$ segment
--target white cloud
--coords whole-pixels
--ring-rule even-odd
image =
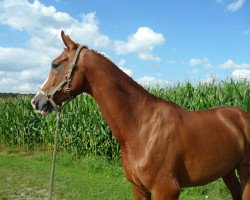
[[[32,85],[27,83],[17,86],[17,90],[18,89],[22,91],[26,91],[24,92],[28,91],[27,92],[32,90]]]
[[[237,0],[227,6],[227,8],[229,11],[234,12],[240,9],[243,5],[245,1],[246,0]]]
[[[35,92],[40,84],[34,83],[30,83],[26,81],[21,77],[19,72],[1,72],[0,75],[0,82],[1,88],[0,86],[1,92],[11,92],[28,93]]]
[[[46,66],[51,60],[50,56],[33,50],[30,50],[18,48],[4,48],[0,47],[0,71],[21,71],[25,69],[28,69],[33,68],[36,66]]]
[[[242,69],[237,69],[233,71],[231,75],[232,77],[233,78],[237,80],[240,79],[245,79],[249,81],[250,81],[250,70]]]
[[[199,83],[204,84],[210,84],[215,82],[216,80],[216,78],[212,76],[207,76],[209,77],[204,78],[199,81]]]
[[[139,53],[138,57],[142,60],[151,61],[149,60],[157,62],[161,61],[161,58],[156,56],[151,55],[153,54],[147,53]]]
[[[194,66],[198,66],[196,65],[205,67],[209,68],[213,66],[212,65],[211,61],[207,58],[206,57],[201,59],[197,58],[193,58],[189,60],[189,65]]]
[[[133,75],[133,74],[132,70],[127,68],[122,67],[118,67],[129,76],[132,77]]]
[[[9,91],[16,92],[20,90],[24,91],[26,88],[27,92],[33,85],[33,93],[36,89],[38,83],[43,83],[44,79],[47,77],[51,62],[62,50],[63,44],[60,35],[61,30],[65,30],[66,33],[71,35],[73,39],[82,44],[88,44],[88,46],[95,48],[102,47],[106,47],[109,45],[110,41],[109,37],[100,33],[99,27],[99,23],[94,12],[83,14],[80,20],[74,18],[67,13],[57,11],[55,7],[51,6],[45,6],[38,0],[31,2],[27,0],[2,0],[0,3],[0,24],[4,24],[10,26],[15,31],[19,31],[29,35],[29,39],[26,43],[26,48],[22,48],[0,47],[0,72],[6,75],[5,80],[0,73],[1,86],[1,91],[9,89]],[[2,87],[3,83],[7,83],[4,88]],[[6,73],[11,71],[13,75]]]
[[[191,74],[195,74],[199,73],[199,70],[195,69],[194,68],[191,72]]]
[[[3,85],[10,85],[18,83],[17,82],[17,80],[12,78],[7,77],[5,78],[1,78],[0,80],[0,84]]]
[[[156,85],[164,86],[168,85],[171,83],[167,80],[165,80],[150,76],[145,76],[143,77],[142,77],[138,79],[138,83],[144,86],[158,86]]]
[[[37,90],[38,85],[42,83],[47,76],[50,66],[51,59],[50,57],[51,55],[45,54],[37,51],[18,48],[0,48],[0,84],[1,86],[0,91],[9,92],[31,92]],[[33,88],[27,87],[28,84],[33,86]],[[26,88],[28,90],[23,90]],[[26,85],[25,87],[22,85]],[[53,52],[52,54],[53,57]]]
[[[173,60],[168,60],[170,61],[166,61],[165,64],[168,65],[173,65],[177,63],[177,61]]]
[[[19,76],[18,79],[23,82],[31,83],[36,84],[42,83],[46,78],[48,73],[49,73],[48,70],[44,70],[40,68],[36,69],[30,69],[26,70],[28,69],[22,71]]]
[[[138,28],[137,32],[132,35],[128,37],[127,41],[115,41],[114,43],[114,47],[117,54],[119,54],[138,53],[139,58],[144,60],[148,60],[159,61],[159,57],[154,57],[151,53],[155,46],[163,44],[165,40],[164,36],[160,33],[155,32],[151,29],[147,27],[141,27],[139,28]]]
[[[124,67],[124,66],[126,62],[126,60],[125,59],[121,59],[117,64],[118,67],[124,72],[131,77],[133,76],[133,73],[131,69]]]
[[[6,24],[16,29],[29,31],[30,35],[32,31],[36,31],[36,28],[44,30],[48,30],[50,28],[61,28],[67,25],[69,26],[77,22],[74,18],[70,17],[67,13],[59,12],[56,11],[55,7],[51,6],[45,6],[37,0],[31,3],[26,0],[14,0],[10,1],[4,0],[0,3],[1,7],[1,11],[0,18],[1,23]]]
[[[250,64],[246,63],[238,64],[233,61],[234,60],[228,59],[226,62],[218,66],[225,69],[241,69],[250,68]]]
[[[90,46],[95,47],[101,47],[106,46],[110,43],[108,36],[102,35],[99,31],[99,24],[96,18],[96,14],[92,12],[82,16],[81,21],[79,21],[71,16],[67,13],[58,11],[52,6],[46,6],[39,2],[41,1],[36,0],[32,3],[25,0],[15,0],[11,1],[7,0],[3,0],[0,4],[0,23],[8,25],[15,29],[20,30],[26,31],[32,37],[29,43],[32,48],[38,49],[44,46],[51,46],[59,49],[62,45],[60,41],[60,31],[63,30],[72,36],[72,38],[82,43],[86,43]]]
[[[73,25],[70,29],[65,29],[67,33],[69,33],[72,38],[81,43],[88,44],[88,46],[93,46],[94,48],[99,47],[106,47],[109,45],[110,41],[109,37],[105,35],[100,34],[99,29],[99,23],[96,17],[96,13],[94,12],[92,12],[85,15],[82,15],[82,21],[79,25],[78,23]]]
[[[125,59],[121,59],[118,63],[117,65],[120,66],[125,66],[123,65],[127,62],[126,61]]]

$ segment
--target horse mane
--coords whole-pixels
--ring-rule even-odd
[[[92,49],[90,50],[96,53],[96,54],[104,58],[110,62],[117,67],[117,65],[106,55],[105,54]],[[119,67],[118,66],[118,68],[119,68]]]
[[[80,46],[82,46],[82,48],[87,49],[89,49],[88,45],[85,44]],[[77,44],[78,47],[80,44]]]
[[[92,49],[89,49],[97,55],[109,62],[111,63],[114,68],[115,73],[119,74],[119,82],[123,82],[124,83],[130,87],[134,89],[134,91],[138,91],[136,93],[140,91],[141,92],[142,92],[148,96],[154,97],[155,99],[155,96],[149,92],[141,85],[137,82],[131,77],[128,75],[122,70],[109,58],[104,54]]]

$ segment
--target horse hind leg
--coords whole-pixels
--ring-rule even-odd
[[[238,168],[240,179],[242,191],[242,200],[250,200],[250,159],[248,162],[244,162],[240,164]]]
[[[223,177],[222,178],[225,184],[229,190],[233,198],[233,200],[241,200],[241,186],[237,177],[236,178],[235,170],[233,170],[227,174]]]

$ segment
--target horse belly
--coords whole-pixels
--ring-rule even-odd
[[[196,138],[189,138],[191,146],[184,145],[184,149],[182,149],[183,154],[180,163],[178,173],[180,184],[184,187],[203,185],[213,181],[225,175],[235,168],[244,155],[244,139],[240,137],[242,136],[241,133],[232,133],[228,132],[227,134],[221,133],[214,134],[210,129],[210,133],[205,134],[195,135]],[[239,136],[238,138],[234,136]],[[206,132],[205,130],[202,132]]]
[[[181,167],[179,168],[181,169],[178,174],[178,177],[181,187],[190,187],[204,185],[210,182],[217,180],[217,179],[222,177],[228,173],[233,169],[234,169],[237,164],[239,161],[239,159],[235,158],[214,159],[210,159],[199,161],[193,161],[193,164],[185,164]]]

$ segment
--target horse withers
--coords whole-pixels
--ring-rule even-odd
[[[43,115],[49,114],[53,108],[58,111],[69,100],[84,92],[90,94],[96,101],[113,134],[120,145],[122,153],[121,157],[122,163],[127,179],[131,182],[135,199],[148,199],[152,196],[154,200],[171,200],[178,199],[181,187],[190,187],[203,185],[222,177],[232,196],[233,200],[250,200],[250,115],[237,107],[217,107],[202,111],[189,111],[172,102],[161,99],[151,94],[120,70],[116,65],[103,55],[86,47],[77,44],[62,32],[61,37],[66,47],[58,58],[54,59],[48,78],[32,101],[32,106]],[[236,176],[237,170],[240,180]]]

